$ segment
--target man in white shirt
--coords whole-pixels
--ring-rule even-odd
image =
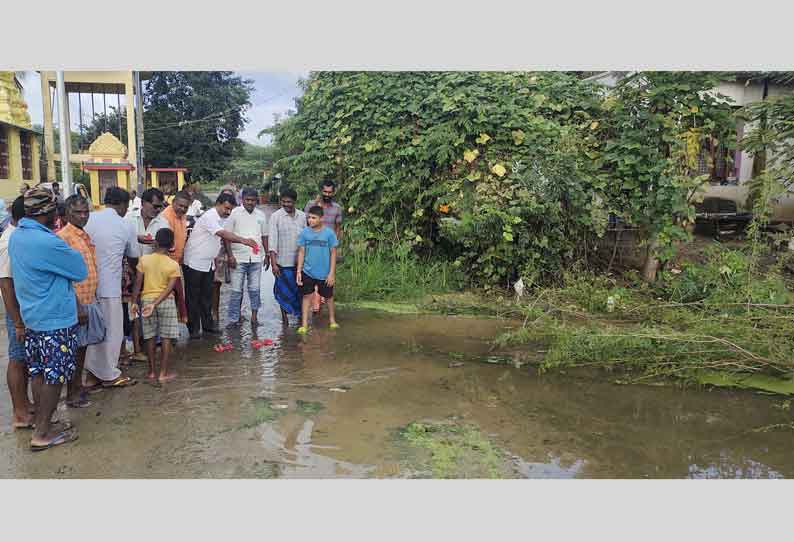
[[[159,229],[166,228],[170,228],[168,222],[159,215],[165,206],[165,195],[157,188],[149,188],[141,195],[141,206],[139,216],[132,216],[128,213],[129,220],[135,225],[141,255],[146,255],[154,252],[154,238]]]
[[[188,327],[191,338],[200,338],[199,327],[206,333],[220,333],[213,320],[211,307],[212,303],[213,282],[215,259],[221,247],[221,240],[245,245],[259,251],[259,243],[254,239],[241,237],[224,229],[224,223],[235,206],[235,198],[231,194],[221,193],[217,198],[215,206],[204,213],[196,222],[185,247],[183,272],[185,277],[188,317]]]
[[[135,380],[122,374],[118,367],[119,356],[124,335],[124,314],[122,304],[122,279],[123,259],[125,255],[134,269],[141,254],[137,237],[135,225],[123,218],[126,214],[129,206],[130,196],[126,190],[116,187],[107,189],[104,202],[106,206],[104,210],[91,213],[84,230],[90,237],[95,246],[98,277],[97,297],[104,319],[106,330],[105,340],[101,343],[87,346],[85,368],[87,372],[86,384],[89,389],[103,387],[121,387],[134,384]]]
[[[24,199],[21,195],[12,203],[12,220],[0,237],[0,287],[6,312],[6,321],[8,337],[8,354],[7,381],[13,408],[12,419],[12,429],[32,428],[33,423],[32,404],[28,397],[28,378],[24,342],[25,326],[21,316],[20,309],[16,296],[8,251],[8,244],[11,236],[16,228],[17,222],[25,217]]]
[[[258,201],[258,193],[256,189],[247,187],[242,192],[242,205],[235,208],[226,222],[225,229],[241,237],[252,238],[258,241],[258,252],[246,246],[238,244],[234,245],[226,241],[227,264],[232,271],[231,276],[231,290],[228,314],[230,324],[236,323],[240,320],[241,305],[243,294],[243,283],[247,278],[249,298],[251,307],[251,320],[252,330],[255,330],[257,323],[257,314],[261,304],[260,295],[261,274],[263,266],[263,258],[267,264],[265,269],[269,268],[268,251],[268,239],[267,220],[265,214],[255,207]]]
[[[129,208],[124,218],[127,219],[132,219],[141,216],[142,199],[137,195],[137,191],[133,190],[131,193],[131,200]]]

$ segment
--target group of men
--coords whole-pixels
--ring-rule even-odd
[[[136,383],[119,369],[119,359],[125,335],[125,308],[122,303],[124,265],[135,269],[139,257],[153,253],[157,232],[167,227],[174,241],[168,255],[181,266],[181,277],[175,290],[180,322],[186,323],[191,339],[220,332],[212,307],[213,289],[220,257],[231,271],[229,309],[229,323],[238,322],[245,282],[250,296],[252,326],[257,324],[262,271],[271,266],[277,281],[273,290],[286,323],[288,314],[300,315],[302,297],[297,284],[298,239],[307,222],[305,213],[295,209],[297,194],[290,188],[281,193],[281,208],[268,220],[258,207],[258,191],[246,187],[239,194],[223,189],[212,207],[203,212],[188,235],[187,213],[196,199],[191,191],[178,191],[167,204],[165,195],[157,188],[148,189],[140,195],[140,212],[128,215],[131,194],[120,188],[109,188],[104,197],[104,209],[90,213],[89,201],[75,194],[65,199],[64,222],[55,233],[58,197],[46,184],[27,189],[11,206],[11,222],[0,237],[0,287],[5,305],[9,344],[8,384],[13,405],[13,428],[33,430],[30,445],[34,452],[76,440],[78,431],[70,423],[51,420],[66,384],[66,405],[75,409],[90,406],[90,393]],[[321,220],[338,234],[341,223],[341,207],[333,200],[335,184],[325,180],[318,198],[306,205],[307,210],[318,205],[325,209]],[[29,382],[33,400],[28,395]]]

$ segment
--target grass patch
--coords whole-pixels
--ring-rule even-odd
[[[305,401],[298,399],[296,401],[297,411],[306,416],[317,414],[325,408],[323,404],[319,402],[309,401]]]
[[[262,424],[274,421],[285,412],[274,408],[271,400],[267,398],[256,397],[251,399],[254,406],[254,410],[252,414],[245,422],[240,425],[241,429],[245,428],[246,429],[256,427]]]
[[[794,304],[781,276],[768,272],[757,278],[740,252],[731,250],[727,256],[724,252],[711,252],[705,264],[690,264],[678,275],[666,274],[660,283],[651,287],[582,274],[567,278],[563,287],[538,290],[523,304],[524,326],[501,335],[495,342],[499,347],[518,346],[547,350],[540,369],[587,366],[621,369],[630,373],[629,383],[672,377],[692,382],[704,382],[702,375],[717,373],[728,376],[709,380],[708,384],[748,386],[784,394],[791,386],[785,383],[794,370],[794,332]]]
[[[412,422],[398,432],[399,438],[417,452],[416,465],[411,465],[412,469],[433,473],[432,478],[502,478],[511,477],[511,469],[502,451],[492,443],[473,425],[463,424],[428,422]]]
[[[375,248],[355,247],[346,248],[344,252],[344,261],[338,268],[336,291],[340,300],[346,303],[376,302],[381,303],[397,302],[404,303],[421,300],[430,295],[462,290],[464,282],[463,273],[449,262],[435,258],[420,257],[398,247],[393,250],[380,246]]]

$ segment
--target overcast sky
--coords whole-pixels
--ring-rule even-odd
[[[256,144],[265,144],[269,142],[269,135],[257,139],[257,134],[263,129],[273,125],[274,114],[284,114],[289,110],[294,108],[294,99],[301,94],[297,81],[308,73],[276,72],[239,72],[243,77],[253,80],[255,89],[251,96],[252,106],[247,113],[249,121],[241,134],[241,139]],[[25,97],[33,123],[43,125],[43,109],[39,74],[34,71],[27,71],[22,78]],[[79,125],[80,108],[75,97],[71,97],[70,112],[72,127],[76,131]],[[84,124],[89,124],[91,117],[91,97],[85,94],[82,98],[82,114]],[[102,111],[105,105],[100,95],[95,95],[94,100],[94,109],[97,113]],[[116,105],[116,99],[109,96],[107,106]],[[122,96],[120,105],[124,106],[124,97]]]

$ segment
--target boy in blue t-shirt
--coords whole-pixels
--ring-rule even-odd
[[[301,233],[297,241],[298,246],[297,283],[301,289],[302,299],[302,326],[297,330],[301,335],[308,332],[308,317],[312,298],[316,285],[320,296],[326,298],[329,312],[330,328],[335,329],[339,327],[335,320],[335,311],[333,299],[333,288],[335,281],[337,237],[333,231],[322,224],[323,208],[319,206],[312,206],[307,213],[307,226]]]

